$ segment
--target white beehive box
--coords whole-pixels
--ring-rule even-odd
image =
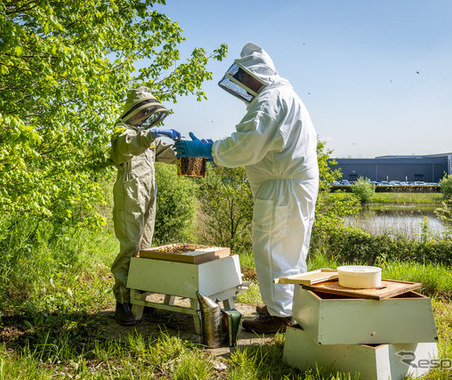
[[[295,289],[292,316],[295,321],[301,325],[306,332],[314,341],[325,345],[348,344],[410,343],[427,342],[434,342],[438,340],[434,318],[430,299],[413,291],[398,296],[383,300],[362,299],[311,291],[296,285]]]
[[[436,343],[383,344],[374,346],[368,345],[321,345],[313,341],[306,331],[298,327],[288,327],[286,334],[283,355],[283,361],[291,366],[304,370],[318,366],[325,371],[334,372],[338,371],[349,372],[353,375],[360,372],[360,379],[371,379],[380,380],[401,379],[407,376],[418,377],[427,373],[435,364],[438,354]]]
[[[146,258],[132,257],[130,263],[127,287],[133,289],[153,292],[191,298],[196,300],[196,290],[209,297],[229,289],[235,289],[242,284],[242,281],[239,259],[238,255],[233,255],[224,258],[210,261],[201,264],[197,264],[159,260]]]

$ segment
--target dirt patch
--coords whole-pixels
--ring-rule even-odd
[[[101,312],[105,317],[105,323],[102,329],[102,337],[109,340],[118,340],[123,342],[127,341],[128,337],[135,334],[149,335],[150,338],[154,337],[157,338],[159,334],[164,333],[170,336],[177,336],[184,340],[190,341],[194,343],[202,343],[202,337],[195,332],[195,328],[193,316],[184,313],[174,312],[159,309],[145,310],[143,317],[136,326],[128,327],[122,326],[117,323],[114,317],[114,309]],[[259,335],[255,333],[248,332],[240,328],[238,337],[237,346],[261,345],[272,341],[274,334]],[[255,309],[256,305],[248,304],[236,303],[235,308],[243,314],[244,318],[253,318],[257,316]],[[209,350],[214,356],[226,356],[233,352],[234,348],[227,346]]]
[[[257,277],[255,269],[253,269],[241,268],[241,273],[243,274],[243,278],[246,280],[257,280]]]
[[[11,341],[18,339],[26,334],[24,331],[17,326],[5,326],[4,328],[0,330],[0,336],[1,340],[6,342]]]
[[[56,334],[60,331],[68,336],[74,347],[84,345],[86,337],[91,336],[97,339],[112,340],[126,343],[130,337],[139,334],[151,340],[158,339],[162,334],[179,337],[181,339],[198,344],[202,344],[202,336],[196,334],[193,316],[185,313],[156,309],[145,308],[142,319],[134,326],[128,327],[119,325],[115,319],[113,307],[98,312],[88,313],[70,313],[66,315],[52,315],[49,323],[35,324],[35,318],[30,316],[28,319],[33,322],[33,328],[26,325],[24,316],[6,316],[2,318],[0,328],[0,342],[6,342],[11,349],[17,348],[19,350],[28,342],[38,342],[48,332],[50,325],[52,331]],[[237,347],[252,346],[257,346],[270,343],[274,340],[274,334],[260,335],[248,332],[240,328],[238,335]],[[254,304],[235,303],[235,307],[246,318],[255,318],[257,315]],[[225,346],[208,350],[212,356],[227,357],[237,348]],[[178,301],[182,306],[184,302],[189,303],[188,299],[182,299]]]

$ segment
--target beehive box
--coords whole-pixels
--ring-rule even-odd
[[[226,290],[231,289],[231,297],[235,294],[236,288],[242,284],[242,279],[238,255],[232,255],[227,257],[210,261],[197,265],[190,263],[152,259],[136,257],[132,257],[130,263],[127,287],[131,289],[167,294],[195,299],[197,290],[209,297]]]
[[[436,342],[438,338],[430,299],[413,291],[384,300],[362,299],[312,291],[295,284],[294,302],[292,316],[295,321],[300,324],[309,336],[316,342],[323,345],[354,344],[405,343]]]
[[[438,353],[436,343],[383,344],[379,345],[321,345],[311,339],[308,333],[299,327],[289,327],[286,332],[283,354],[283,361],[291,366],[304,370],[318,366],[325,371],[334,372],[338,371],[349,372],[353,375],[360,372],[360,379],[374,379],[378,380],[401,379],[407,376],[418,377],[428,373],[429,369],[434,366]]]

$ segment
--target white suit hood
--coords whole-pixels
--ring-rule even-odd
[[[253,43],[248,43],[243,48],[241,52],[241,58],[235,60],[235,63],[244,70],[253,76],[266,86],[277,83],[290,85],[288,81],[280,77],[272,59],[264,49]]]

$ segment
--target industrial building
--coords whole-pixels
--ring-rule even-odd
[[[386,181],[399,181],[410,182],[419,181],[435,183],[439,182],[446,174],[452,174],[452,153],[448,153],[431,155],[391,156],[381,156],[373,158],[334,158],[333,160],[337,162],[337,165],[330,165],[334,169],[340,168],[343,180],[354,181],[361,177],[365,177],[377,182]]]

